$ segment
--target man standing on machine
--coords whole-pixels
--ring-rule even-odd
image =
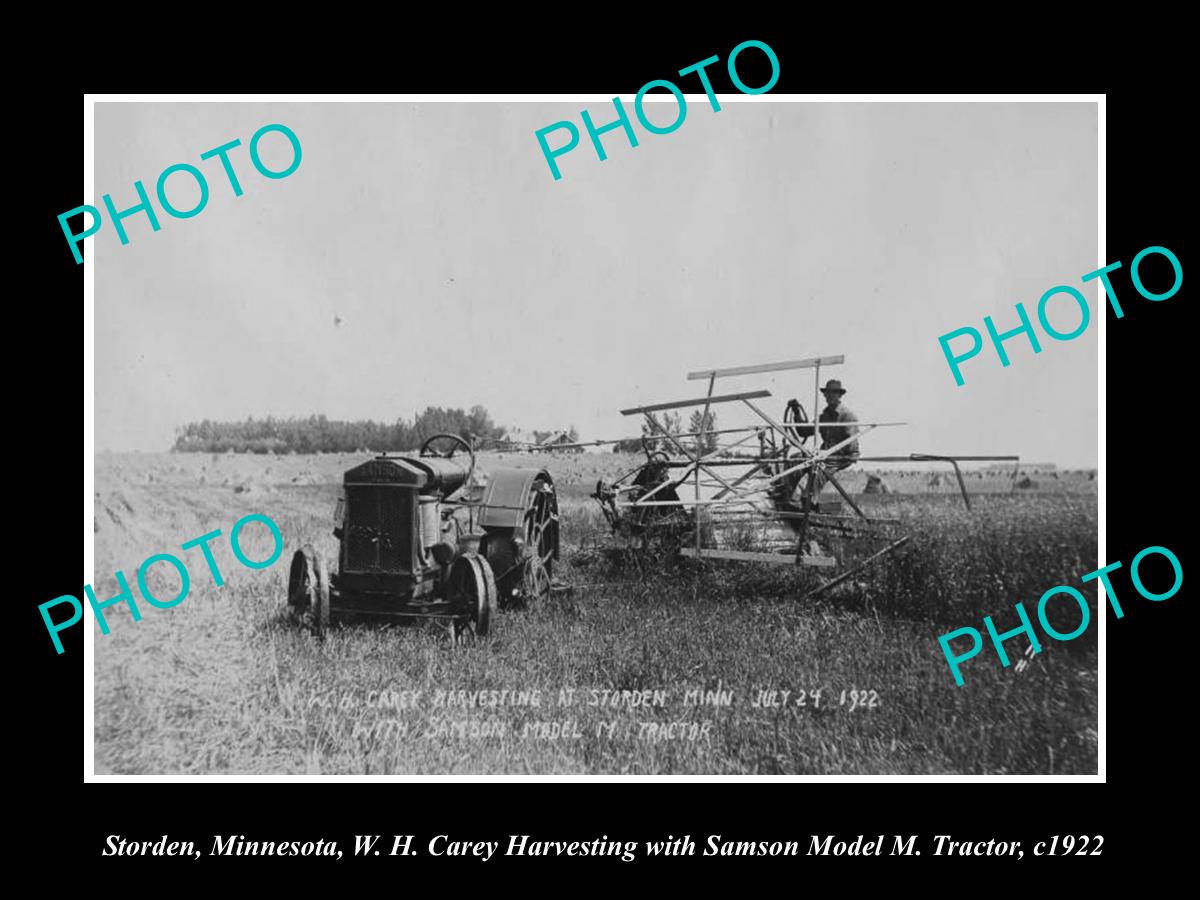
[[[821,450],[826,451],[858,435],[857,416],[841,401],[846,391],[839,380],[830,379],[821,391],[825,398],[826,406],[819,415],[821,442]],[[843,470],[854,464],[859,456],[858,440],[850,440],[823,461],[823,470],[817,470],[813,491],[814,495],[818,494],[828,480],[827,474]]]

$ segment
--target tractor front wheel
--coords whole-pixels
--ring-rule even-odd
[[[308,615],[313,633],[319,637],[323,637],[328,627],[330,616],[329,578],[323,559],[311,544],[307,544],[294,554],[289,576],[288,606],[293,621],[300,622]]]
[[[312,627],[313,633],[318,639],[323,641],[329,629],[331,619],[329,577],[323,559],[317,554],[316,559],[316,574],[317,582],[316,603],[312,617]]]
[[[482,637],[489,634],[498,608],[498,594],[493,571],[486,558],[474,552],[468,552],[461,555],[452,565],[446,588],[446,597],[460,614],[454,621],[454,635],[457,640],[464,640],[470,637]]]

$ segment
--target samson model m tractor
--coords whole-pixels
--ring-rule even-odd
[[[544,469],[500,468],[491,472],[482,491],[474,479],[476,459],[472,446],[459,435],[441,434],[428,438],[416,456],[380,455],[345,472],[334,532],[340,543],[337,573],[330,574],[323,559],[310,544],[296,552],[291,565],[288,602],[295,620],[308,620],[314,633],[322,638],[335,614],[385,617],[404,624],[433,619],[448,623],[455,638],[489,634],[499,607],[550,597],[552,563],[559,557],[558,503],[551,475]]]

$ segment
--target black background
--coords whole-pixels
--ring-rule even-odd
[[[974,867],[1077,874],[1116,859],[1125,864],[1177,857],[1188,827],[1176,822],[1189,774],[1194,691],[1184,669],[1192,634],[1185,619],[1189,584],[1167,602],[1151,603],[1133,595],[1127,564],[1140,549],[1155,544],[1171,548],[1190,572],[1184,522],[1194,493],[1187,481],[1189,436],[1187,285],[1170,300],[1155,304],[1138,297],[1129,280],[1128,263],[1144,246],[1165,245],[1188,267],[1183,230],[1185,145],[1178,135],[1181,101],[1161,78],[1143,90],[1131,86],[1126,69],[1086,70],[1082,47],[1044,68],[1040,62],[1064,40],[1043,31],[988,58],[953,41],[919,53],[910,44],[887,55],[848,40],[846,32],[753,28],[661,40],[624,24],[584,44],[579,32],[525,42],[411,35],[387,54],[350,53],[345,43],[296,46],[253,64],[157,73],[155,83],[100,72],[88,84],[96,91],[331,91],[591,93],[630,96],[644,83],[715,54],[723,61],[709,70],[717,93],[733,92],[722,65],[731,47],[748,38],[764,39],[779,56],[782,76],[772,92],[917,91],[924,92],[1107,91],[1107,258],[1125,265],[1113,276],[1126,316],[1107,314],[1108,480],[1106,559],[1127,565],[1114,579],[1127,616],[1107,619],[1107,783],[590,784],[93,784],[82,781],[82,627],[62,634],[68,652],[56,657],[36,605],[82,588],[69,535],[78,532],[80,446],[58,440],[80,399],[71,356],[79,352],[82,276],[59,229],[56,214],[81,204],[83,94],[66,85],[25,101],[24,115],[39,137],[24,159],[19,237],[8,263],[24,286],[10,299],[9,424],[22,426],[9,442],[29,447],[9,463],[19,494],[9,506],[8,579],[24,659],[9,684],[21,721],[7,736],[18,757],[20,858],[78,862],[96,877],[132,880],[151,871],[177,878],[268,870],[272,879],[300,873],[349,878],[364,875],[397,885],[423,863],[457,880],[470,868],[517,873],[531,888],[552,863],[542,859],[434,860],[428,857],[366,859],[100,859],[104,835],[154,840],[164,833],[206,849],[215,833],[265,840],[335,839],[352,848],[354,834],[414,834],[420,850],[433,834],[504,841],[510,833],[550,840],[640,839],[717,834],[736,840],[791,839],[810,834],[921,834],[924,857],[857,860],[859,867],[918,868],[933,876],[959,861],[932,860],[929,837],[1023,840],[1025,860],[976,859]],[[696,857],[624,863],[610,859],[568,861],[574,871],[754,872],[785,867],[804,874],[847,865],[835,858],[709,859]],[[1106,835],[1103,856],[1032,860],[1031,842],[1067,833]],[[764,83],[768,73],[751,50],[739,58],[739,71],[750,86]],[[350,59],[335,78],[325,62]],[[291,56],[286,77],[272,74],[280,62]],[[1131,428],[1133,417],[1162,423]],[[114,351],[97,345],[97,359]]]

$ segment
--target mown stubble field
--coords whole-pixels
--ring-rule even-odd
[[[192,578],[192,594],[173,610],[144,609],[141,623],[114,606],[109,636],[95,632],[95,747],[98,774],[780,774],[1095,773],[1097,764],[1096,594],[1089,588],[1094,625],[1069,645],[1051,642],[1020,671],[1002,669],[989,649],[964,667],[966,686],[956,688],[937,642],[937,635],[992,614],[1001,630],[1017,624],[1012,605],[1022,599],[1030,609],[1048,586],[1074,583],[1097,567],[1095,482],[1085,475],[1034,478],[1038,484],[1014,493],[1003,476],[978,479],[974,514],[940,485],[931,494],[927,474],[889,482],[901,492],[877,500],[912,525],[915,540],[889,563],[837,595],[798,603],[799,576],[789,568],[673,564],[644,577],[605,551],[605,525],[587,496],[600,473],[610,475],[631,460],[610,455],[481,457],[481,464],[547,464],[559,484],[564,556],[554,575],[575,588],[542,608],[504,612],[490,640],[455,647],[439,627],[401,628],[359,623],[335,629],[323,644],[289,622],[284,612],[289,557],[305,541],[336,560],[332,520],[342,472],[363,455],[267,456],[191,454],[100,454],[96,462],[96,580],[98,598],[116,594],[115,569],[131,578],[144,558],[160,551],[185,555]],[[237,564],[226,542],[233,522],[256,511],[279,523],[288,544],[278,564],[257,573]],[[435,691],[537,691],[540,706],[434,707]],[[180,554],[180,543],[221,528],[214,555],[227,583],[214,587],[198,550]],[[593,691],[663,691],[661,706],[591,705]],[[728,691],[729,706],[684,706],[686,690]],[[266,530],[246,529],[245,552],[259,560],[271,550]],[[150,588],[170,598],[179,584],[159,566],[150,575]],[[751,705],[760,691],[790,691],[785,707]],[[690,729],[650,729],[673,722],[695,723]],[[1023,638],[1009,643],[1014,660],[1025,647]],[[574,689],[574,703],[559,705],[564,689]]]

